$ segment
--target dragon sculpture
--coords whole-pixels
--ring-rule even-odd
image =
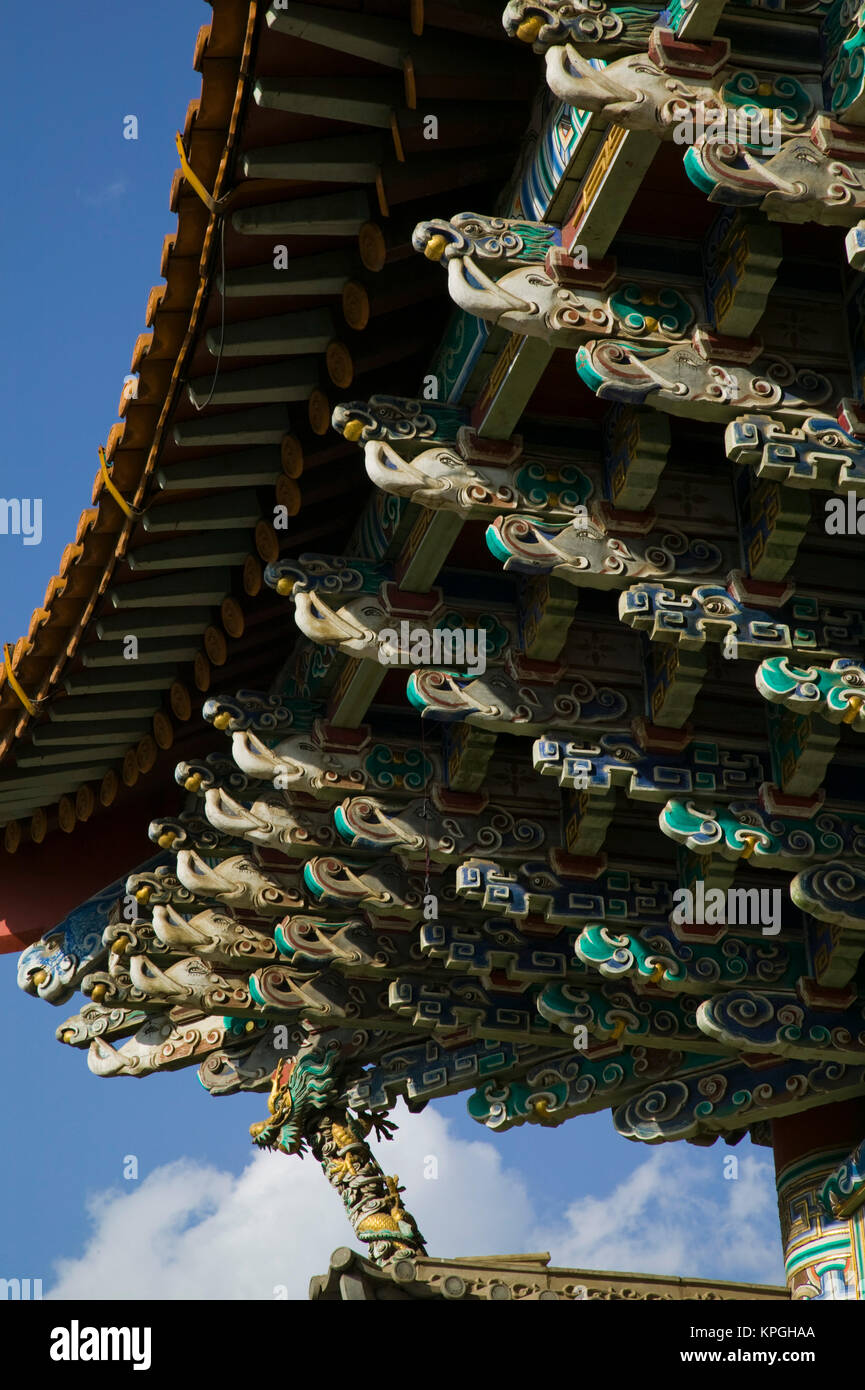
[[[400,1254],[425,1254],[424,1240],[416,1224],[401,1202],[398,1178],[385,1175],[365,1140],[372,1129],[379,1140],[391,1138],[395,1126],[384,1118],[363,1112],[353,1116],[339,1101],[335,1076],[337,1051],[332,1048],[326,1051],[312,1049],[287,1062],[282,1058],[275,1069],[268,1104],[269,1118],[250,1126],[251,1139],[259,1148],[302,1156],[307,1146],[322,1166],[329,1182],[340,1194],[357,1237],[369,1247],[372,1257],[383,1265]]]

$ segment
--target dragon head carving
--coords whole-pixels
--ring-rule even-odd
[[[262,1149],[279,1150],[287,1154],[303,1153],[305,1139],[304,1132],[311,1110],[321,1111],[335,1100],[335,1085],[333,1072],[336,1055],[334,1049],[324,1053],[313,1051],[290,1061],[280,1060],[274,1072],[268,1104],[269,1118],[249,1127],[253,1143]]]

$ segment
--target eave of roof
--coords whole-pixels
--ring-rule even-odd
[[[156,465],[165,428],[178,392],[184,367],[206,301],[216,218],[182,190],[179,170],[172,182],[171,208],[178,213],[178,231],[163,244],[162,271],[167,283],[150,291],[146,316],[149,332],[138,336],[131,366],[139,374],[136,397],[125,392],[120,404],[121,422],[110,429],[105,450],[113,485],[138,510]],[[12,670],[17,683],[41,713],[57,690],[63,672],[77,652],[99,600],[105,594],[119,561],[124,557],[137,522],[135,516],[127,516],[106,485],[101,469],[94,481],[90,507],[81,512],[74,542],[64,549],[58,573],[49,580],[42,605],[33,612],[27,635],[18,639],[12,651]],[[217,0],[211,25],[202,27],[195,46],[194,67],[202,73],[202,95],[189,104],[183,135],[193,165],[218,198],[226,187],[249,72],[258,0]],[[0,766],[6,762],[17,740],[23,736],[33,718],[22,705],[5,664],[0,670]],[[185,318],[186,326],[170,362],[153,349],[164,338],[163,325],[168,315],[174,320],[171,337],[177,337],[176,319]],[[194,277],[180,262],[198,258]]]
[[[138,336],[131,359],[138,390],[125,388],[105,449],[113,488],[137,511],[147,505],[146,519],[127,516],[99,472],[87,508],[38,609],[11,656],[14,682],[36,711],[25,710],[4,666],[0,671],[0,819],[7,851],[18,851],[15,876],[56,853],[65,864],[71,843],[60,831],[80,826],[75,853],[91,838],[82,822],[108,804],[132,807],[134,783],[167,776],[166,750],[176,738],[173,758],[188,755],[208,732],[196,718],[184,726],[190,693],[165,661],[166,682],[131,675],[126,689],[154,688],[160,708],[121,752],[111,743],[103,756],[111,770],[101,782],[92,769],[103,757],[90,751],[49,756],[69,699],[94,684],[93,668],[103,669],[108,648],[97,640],[97,624],[118,639],[135,585],[159,583],[176,546],[174,569],[187,573],[191,584],[209,578],[191,552],[209,536],[238,547],[239,531],[225,530],[225,517],[215,518],[219,528],[197,536],[181,517],[215,495],[200,478],[208,465],[207,449],[179,447],[172,433],[194,420],[239,421],[245,407],[214,401],[214,411],[197,413],[182,387],[214,376],[214,355],[203,343],[209,328],[218,331],[223,309],[228,333],[275,324],[273,294],[249,295],[232,215],[278,203],[306,206],[309,200],[354,197],[386,230],[367,224],[389,250],[387,273],[373,278],[370,331],[340,329],[335,368],[359,373],[390,355],[396,372],[412,349],[406,334],[417,337],[416,351],[429,351],[449,302],[439,281],[421,332],[414,306],[427,263],[408,258],[419,182],[427,194],[497,183],[512,164],[535,70],[528,55],[517,51],[527,81],[510,85],[504,101],[479,101],[450,119],[456,138],[418,175],[410,151],[420,140],[417,112],[400,108],[406,157],[394,158],[401,137],[379,131],[383,162],[368,193],[369,178],[347,170],[345,181],[302,179],[260,178],[260,168],[238,170],[239,161],[295,159],[297,146],[315,135],[314,154],[332,140],[372,138],[337,119],[271,111],[251,99],[260,75],[275,84],[300,72],[376,71],[367,62],[293,39],[274,43],[259,0],[214,0],[213,21],[198,35],[193,66],[202,73],[202,95],[189,105],[183,135],[191,166],[216,198],[231,195],[224,224],[225,276],[236,277],[237,297],[218,295],[222,246],[219,219],[207,210],[178,170],[172,179],[171,204],[179,225],[163,244],[161,284],[148,297],[145,332]],[[283,428],[276,500],[304,513],[287,541],[261,519],[244,544],[210,579],[209,608],[222,602],[222,614],[198,631],[194,668],[184,647],[183,676],[205,691],[213,663],[233,686],[247,684],[272,661],[272,595],[261,591],[261,561],[274,558],[280,545],[308,545],[346,523],[332,503],[338,496],[353,515],[369,486],[350,444],[327,432],[332,402],[317,384],[308,398],[310,457]],[[505,39],[480,12],[467,14],[442,0],[427,7],[440,49],[443,28]],[[355,232],[341,236],[289,236],[299,261],[341,247],[366,278]],[[238,370],[270,368],[267,353],[221,364],[221,386],[239,382]],[[103,705],[122,742],[127,727],[117,694],[93,698],[96,721]],[[423,6],[382,2],[381,12],[423,29]],[[275,302],[281,314],[323,301],[288,295]],[[341,390],[330,359],[318,379]],[[233,502],[241,492],[215,489],[216,506]],[[106,615],[106,598],[122,599],[115,616]],[[150,793],[139,785],[136,806],[141,807]],[[236,458],[217,449],[217,462]],[[255,404],[257,419],[270,408]],[[296,481],[303,468],[302,499]]]

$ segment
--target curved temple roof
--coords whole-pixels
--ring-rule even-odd
[[[228,690],[253,683],[259,667],[272,677],[273,622],[284,623],[284,609],[262,585],[262,565],[310,543],[338,548],[370,487],[350,443],[328,432],[333,400],[368,371],[392,362],[394,389],[414,389],[450,306],[436,270],[411,252],[411,228],[441,195],[489,203],[512,169],[536,80],[530,54],[507,41],[497,5],[384,0],[354,17],[327,4],[270,8],[256,0],[212,0],[213,18],[197,35],[193,64],[202,77],[201,95],[189,105],[181,137],[188,166],[175,171],[169,200],[178,228],[162,244],[162,283],[151,290],[124,388],[88,506],[29,625],[0,670],[0,828],[3,832],[5,939],[10,949],[40,933],[51,911],[63,912],[137,860],[121,845],[126,824],[143,859],[149,799],[160,782],[162,811],[177,756],[199,752],[207,731],[198,714],[204,693],[218,679]],[[40,922],[30,922],[28,874],[58,854],[63,884],[41,896]],[[436,152],[425,149],[423,122],[430,111],[441,120]],[[134,802],[135,816],[105,818],[103,807]]]

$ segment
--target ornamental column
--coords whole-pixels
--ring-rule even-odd
[[[772,1128],[778,1198],[788,1286],[794,1299],[865,1299],[865,1144],[865,1098],[823,1106],[773,1121]]]

